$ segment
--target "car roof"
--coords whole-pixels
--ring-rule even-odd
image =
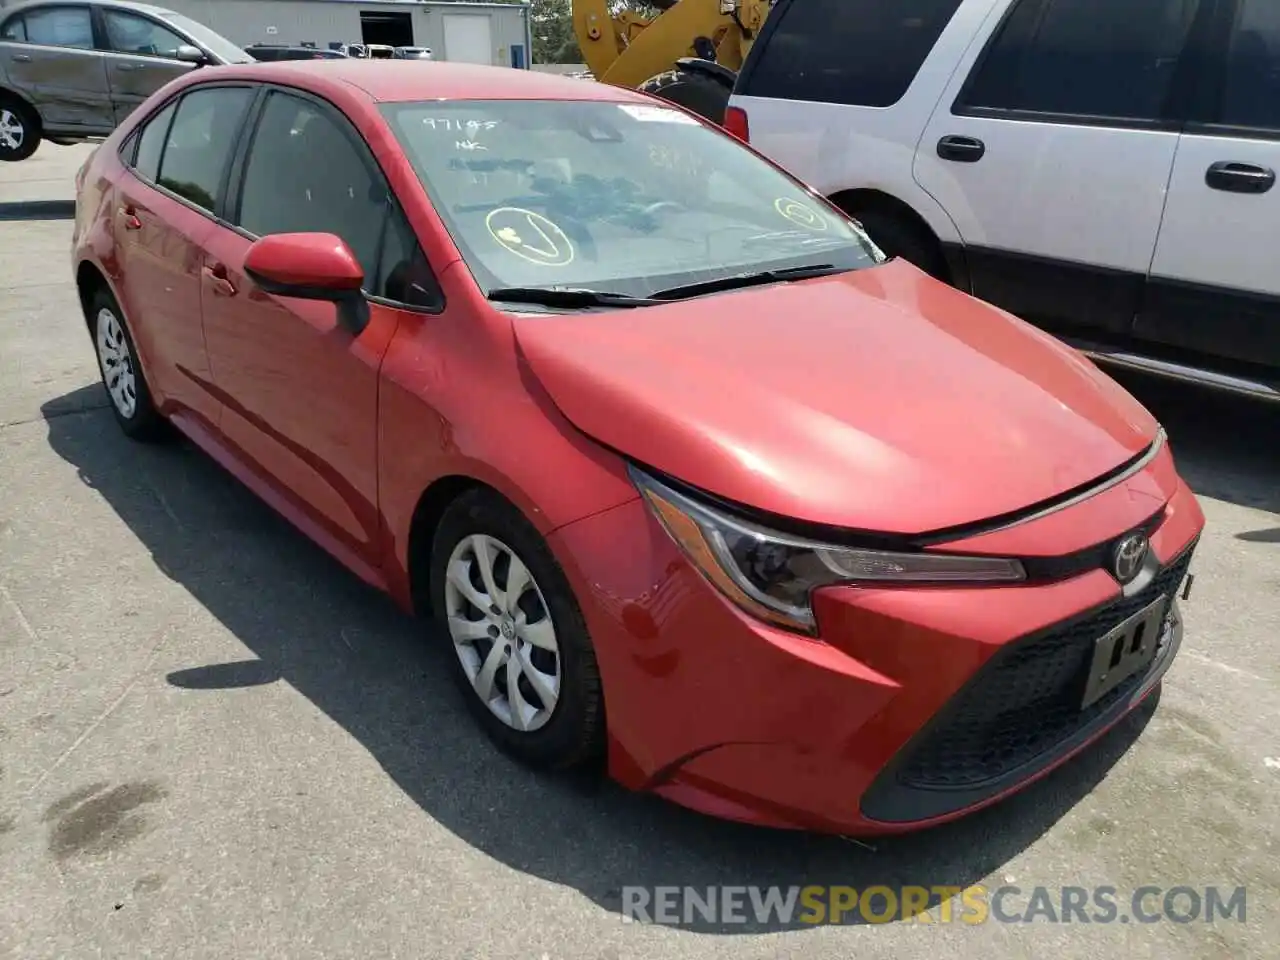
[[[132,0],[91,0],[98,6],[122,9],[145,14],[161,18],[178,14],[178,12],[163,6],[139,2]],[[65,0],[25,0],[8,7],[0,7],[0,17],[13,13],[22,12],[30,8],[51,5],[65,5]]]
[[[247,79],[265,82],[283,82],[302,87],[314,86],[317,90],[336,79],[358,89],[376,102],[394,102],[432,99],[553,100],[612,101],[651,103],[651,98],[634,90],[593,81],[504,67],[434,61],[428,64],[393,60],[368,60],[345,58],[320,64],[315,61],[286,61],[218,67],[217,79]]]

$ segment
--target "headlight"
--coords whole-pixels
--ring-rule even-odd
[[[633,467],[631,477],[663,525],[701,572],[730,599],[751,615],[792,630],[815,633],[816,623],[811,602],[812,591],[819,587],[863,582],[886,583],[1007,583],[1025,580],[1025,572],[1018,560],[918,552],[891,552],[824,544],[773,531],[729,515],[673,489]]]

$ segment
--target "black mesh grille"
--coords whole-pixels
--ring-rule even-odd
[[[1134,692],[1146,675],[1135,674],[1083,711],[1079,708],[1096,639],[1180,585],[1190,563],[1192,550],[1188,548],[1179,559],[1156,575],[1145,589],[1060,628],[1014,644],[997,653],[969,686],[960,692],[932,731],[913,749],[896,777],[903,786],[927,789],[970,788],[998,778],[1050,751]],[[1166,630],[1157,653],[1157,662],[1164,656],[1168,635]]]

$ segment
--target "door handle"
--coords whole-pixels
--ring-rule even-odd
[[[1249,163],[1224,161],[1212,164],[1208,169],[1205,176],[1205,182],[1212,189],[1230,192],[1252,194],[1262,194],[1268,192],[1276,183],[1276,174],[1273,169]]]
[[[229,280],[226,267],[220,263],[203,267],[202,273],[209,282],[215,295],[230,297],[236,295],[236,288]]]
[[[115,69],[122,72],[132,71],[136,69],[135,65],[127,63],[116,63]]]
[[[19,53],[12,54],[12,60],[16,62],[27,63],[33,62],[30,55]]]
[[[124,225],[127,230],[137,230],[142,228],[143,224],[136,214],[136,209],[131,205],[127,205],[119,209],[119,214],[124,220]]]
[[[979,161],[985,155],[985,145],[983,141],[973,137],[954,135],[948,135],[942,137],[938,142],[936,150],[939,157],[950,161],[971,163]]]

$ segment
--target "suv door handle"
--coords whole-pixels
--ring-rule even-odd
[[[1205,182],[1212,189],[1230,192],[1253,194],[1267,193],[1276,183],[1276,174],[1273,169],[1254,164],[1224,161],[1212,164],[1208,169],[1205,176]]]
[[[236,293],[236,287],[230,282],[226,266],[220,263],[204,266],[202,272],[204,276],[210,282],[214,295],[233,297]]]
[[[971,163],[979,161],[985,155],[985,145],[983,141],[973,137],[954,135],[942,136],[937,145],[937,153],[940,158],[951,161]]]
[[[115,65],[116,71],[126,72],[136,70],[136,65],[122,62]]]
[[[33,62],[30,55],[19,53],[12,54],[12,60],[16,62],[27,63]]]

